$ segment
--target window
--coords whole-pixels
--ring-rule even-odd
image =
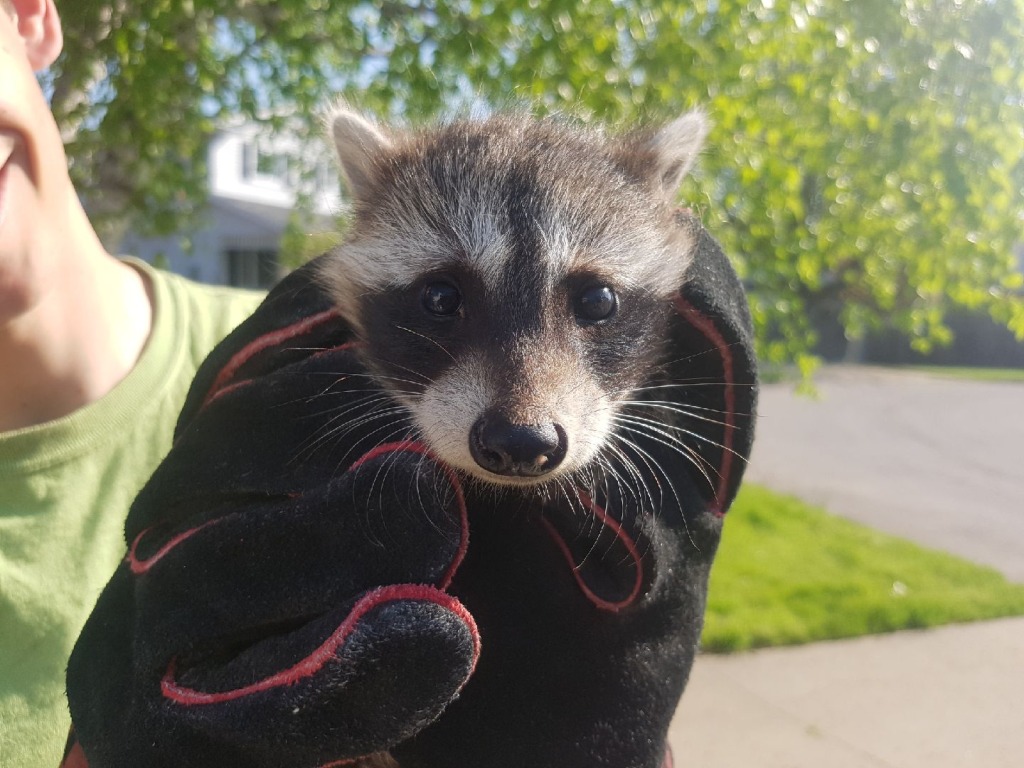
[[[255,142],[245,142],[241,145],[242,155],[242,177],[247,180],[251,180],[256,173],[257,167],[257,147]]]
[[[230,249],[226,251],[229,286],[256,289],[269,289],[278,281],[278,253],[274,250],[264,249],[260,250]]]
[[[293,169],[289,157],[284,154],[272,152],[264,142],[258,141],[248,141],[241,144],[242,158],[242,175],[244,179],[251,181],[258,178],[262,180],[273,180],[283,183],[288,183]]]

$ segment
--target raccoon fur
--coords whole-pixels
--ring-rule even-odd
[[[397,130],[382,126],[341,104],[328,116],[328,125],[353,202],[354,220],[344,241],[325,262],[320,277],[363,344],[365,362],[377,382],[402,406],[407,428],[447,464],[491,484],[527,486],[586,480],[606,449],[614,452],[617,416],[659,363],[672,297],[682,283],[695,245],[693,233],[674,223],[677,188],[697,156],[709,126],[702,112],[690,112],[661,128],[614,136],[555,120],[513,115],[458,121],[425,130]]]

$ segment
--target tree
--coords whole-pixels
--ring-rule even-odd
[[[850,337],[887,325],[904,331],[922,348],[949,337],[943,318],[952,307],[985,310],[1024,339],[1024,295],[1012,248],[1024,239],[1024,0],[658,0],[561,0],[503,3],[496,0],[380,0],[157,0],[145,3],[80,0],[62,5],[67,37],[66,54],[48,76],[55,114],[66,133],[74,177],[99,218],[140,221],[167,232],[202,206],[203,147],[219,121],[235,115],[281,122],[290,114],[312,136],[320,109],[338,91],[383,116],[411,121],[482,105],[487,109],[528,104],[539,112],[558,111],[618,124],[667,118],[692,105],[704,105],[716,123],[705,158],[686,196],[735,258],[750,290],[764,357],[772,361],[805,360],[816,339],[812,318],[824,308],[837,312]]]

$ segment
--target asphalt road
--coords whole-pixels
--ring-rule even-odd
[[[773,384],[762,388],[758,431],[747,479],[826,507],[831,512],[896,535],[994,567],[1016,582],[1024,582],[1024,383],[976,382],[934,375],[877,368],[837,366],[824,369],[817,376],[818,398],[794,395],[792,385]]]

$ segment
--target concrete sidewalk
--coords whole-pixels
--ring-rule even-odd
[[[1024,618],[1002,620],[723,656],[699,656],[670,733],[677,768],[1015,768],[1024,764]]]
[[[757,435],[745,480],[783,491],[867,526],[998,569],[1010,580],[1024,582],[1024,474],[1021,464],[1024,441],[1024,382],[984,382],[860,366],[828,366],[815,375],[819,398],[796,396],[791,384],[766,384],[759,397]]]

